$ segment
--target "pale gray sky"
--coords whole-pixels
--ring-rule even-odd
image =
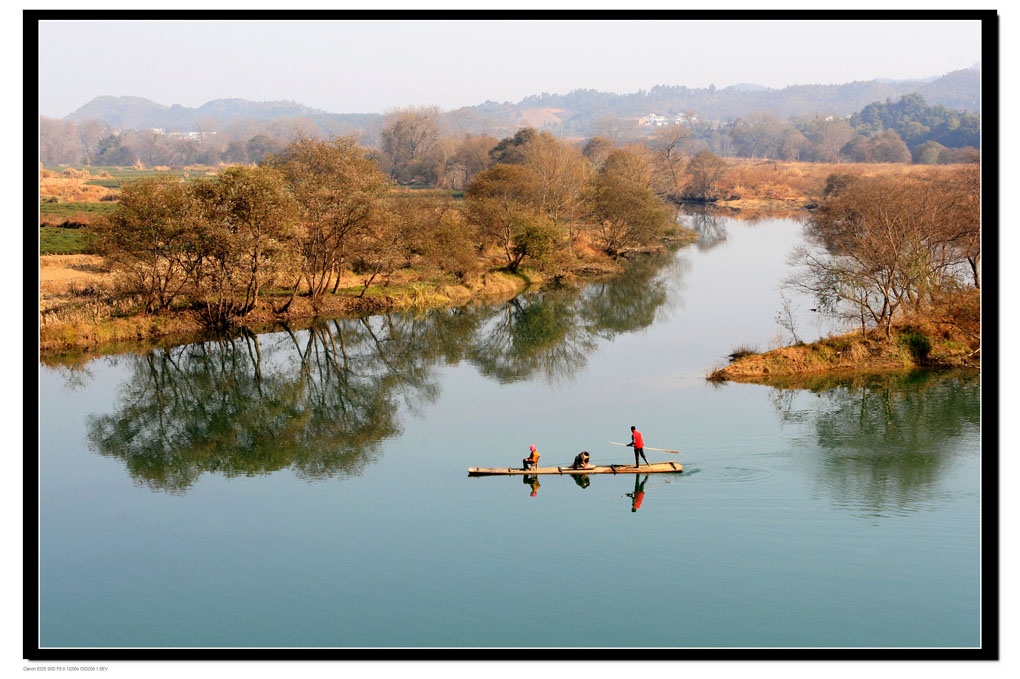
[[[467,21],[435,20],[431,21],[206,21],[53,21],[40,23],[40,113],[61,118],[98,95],[139,96],[167,105],[199,106],[212,99],[234,97],[260,101],[285,99],[337,113],[375,112],[406,105],[438,105],[445,110],[490,100],[516,102],[530,94],[587,88],[622,93],[661,85],[724,86],[745,82],[780,88],[790,84],[837,83],[877,78],[922,78],[968,67],[980,60],[980,22],[914,21]]]

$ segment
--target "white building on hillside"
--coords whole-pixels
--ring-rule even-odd
[[[672,125],[681,125],[685,124],[692,125],[698,120],[696,115],[684,113],[679,113],[672,116],[661,115],[653,113],[650,113],[639,119],[639,125],[647,126],[660,127]]]
[[[667,124],[665,116],[652,113],[650,113],[641,119],[641,124],[651,126],[664,126]]]

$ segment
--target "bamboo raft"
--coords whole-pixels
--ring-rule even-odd
[[[472,467],[468,469],[468,476],[499,475],[522,475],[555,474],[581,475],[590,474],[636,474],[659,473],[679,473],[683,471],[681,463],[667,462],[659,463],[645,464],[638,467],[631,465],[617,465],[593,466],[583,469],[575,469],[569,466],[561,467],[542,467],[525,470],[521,468],[506,467],[494,468],[484,468]]]

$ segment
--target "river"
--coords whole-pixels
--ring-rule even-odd
[[[779,282],[790,273],[785,257],[801,237],[801,223],[785,217],[747,221],[701,215],[686,218],[703,239],[670,255],[640,259],[619,280],[525,294],[510,302],[439,311],[319,322],[64,365],[40,365],[40,645],[50,647],[970,647],[980,646],[980,378],[975,372],[926,373],[772,386],[707,383],[703,377],[741,343],[765,349],[781,339]],[[649,459],[680,461],[683,475],[467,477],[467,467],[516,465],[537,444],[544,465],[567,465],[582,448],[598,463],[632,461],[630,449],[609,444],[628,440],[632,423],[643,432],[647,446],[680,450],[680,455],[648,451]],[[829,329],[804,298],[790,298],[799,336],[810,341]]]

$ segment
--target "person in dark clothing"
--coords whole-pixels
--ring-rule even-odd
[[[590,456],[587,451],[583,451],[576,456],[571,467],[573,469],[585,469],[589,467],[589,462]]]
[[[643,439],[641,432],[637,431],[635,426],[631,426],[631,432],[632,442],[626,445],[634,448],[635,458],[635,467],[639,467],[639,457],[644,460],[645,464],[649,464],[647,459],[644,454],[643,449],[644,448]]]

